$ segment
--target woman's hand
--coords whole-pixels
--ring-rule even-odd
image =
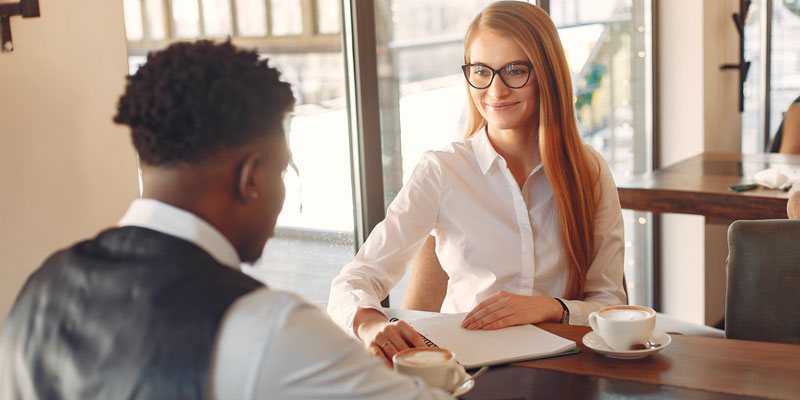
[[[537,323],[544,321],[558,321],[561,317],[563,308],[558,301],[553,298],[545,296],[528,296],[509,293],[501,291],[480,302],[465,318],[460,327],[472,330],[483,329],[492,330],[510,326]]]
[[[357,335],[364,343],[368,352],[380,358],[391,368],[393,355],[408,348],[421,347],[427,347],[419,334],[405,321],[388,322],[385,316],[376,310],[372,309],[360,309],[354,320],[354,329]]]

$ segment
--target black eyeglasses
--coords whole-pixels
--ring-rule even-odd
[[[469,85],[476,89],[484,89],[489,87],[494,79],[495,75],[499,74],[501,81],[510,88],[514,89],[518,89],[522,87],[528,82],[533,65],[529,62],[512,62],[498,69],[494,69],[484,64],[468,64],[462,65],[462,69]]]

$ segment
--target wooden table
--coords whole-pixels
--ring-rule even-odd
[[[800,345],[793,345],[676,335],[672,335],[672,343],[665,349],[644,359],[634,360],[615,360],[599,354],[583,346],[581,338],[590,331],[588,327],[544,323],[536,325],[557,335],[576,341],[580,350],[578,354],[525,362],[490,369],[486,374],[478,378],[474,389],[465,395],[463,399],[518,399],[557,398],[561,399],[580,398],[669,398],[692,399],[768,398],[800,399]]]
[[[758,188],[754,190],[739,193],[729,190],[730,186],[752,182],[747,179],[754,173],[767,168],[776,167],[782,171],[800,171],[800,155],[766,154],[745,155],[730,153],[704,153],[651,173],[634,176],[628,179],[622,179],[617,184],[622,208],[659,213],[677,213],[701,215],[708,217],[728,220],[747,219],[787,219],[786,208],[788,193],[775,189]]]

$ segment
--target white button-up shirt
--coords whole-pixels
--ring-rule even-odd
[[[335,321],[352,334],[353,317],[358,307],[381,309],[379,302],[402,277],[428,235],[436,236],[436,252],[443,268],[450,278],[441,311],[450,313],[469,312],[481,301],[501,290],[523,295],[563,296],[568,277],[557,207],[550,184],[541,164],[530,173],[521,190],[507,166],[506,161],[493,149],[485,130],[481,130],[465,141],[453,143],[443,150],[425,152],[412,174],[388,209],[385,220],[376,226],[354,260],[344,268],[332,283],[328,312]],[[624,248],[622,215],[617,192],[610,170],[600,155],[586,146],[600,166],[599,182],[600,196],[595,223],[593,260],[587,274],[583,300],[564,300],[570,312],[570,323],[586,325],[589,313],[609,305],[622,304],[626,299],[622,284]]]
[[[452,398],[445,391],[428,388],[418,377],[413,379],[390,370],[377,358],[366,353],[361,343],[346,335],[316,307],[288,292],[263,288],[242,296],[232,304],[221,321],[210,370],[210,397],[218,399],[254,399],[263,398],[286,399],[352,399],[375,398],[398,399],[437,399]],[[152,199],[139,199],[134,201],[120,222],[119,226],[138,226],[148,228],[192,242],[207,252],[219,262],[240,271],[240,259],[234,247],[218,230],[200,218],[189,212]]]

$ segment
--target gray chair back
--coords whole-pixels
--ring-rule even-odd
[[[754,221],[736,221],[728,228],[728,274],[727,278],[725,338],[783,343],[800,344],[800,220],[756,220]]]

